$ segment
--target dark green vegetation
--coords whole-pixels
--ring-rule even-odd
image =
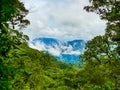
[[[102,36],[97,36],[91,40],[86,44],[86,50],[82,56],[84,61],[86,63],[84,68],[82,69],[86,71],[84,73],[84,77],[86,76],[87,83],[85,83],[86,87],[90,89],[95,88],[95,90],[99,90],[97,89],[104,90],[120,90],[120,0],[91,0],[89,1],[93,4],[90,6],[86,6],[85,9],[89,12],[94,12],[100,15],[101,19],[105,20],[107,21],[107,25],[105,30],[105,34]],[[92,77],[87,77],[87,76],[91,76]]]
[[[21,32],[17,30],[14,29],[17,27],[22,28],[29,24],[29,21],[24,18],[27,14],[28,12],[29,11],[24,8],[24,4],[22,3],[18,0],[0,0],[0,90],[119,90],[120,88],[120,1],[118,0],[91,0],[89,1],[93,4],[84,8],[88,11],[90,11],[95,12],[100,15],[101,19],[105,19],[107,22],[107,26],[105,30],[105,35],[96,37],[91,40],[86,44],[86,48],[85,53],[81,56],[83,60],[83,64],[79,66],[80,68],[76,65],[65,64],[65,63],[58,61],[53,57],[43,52],[40,52],[34,49],[29,48],[26,42],[30,39],[29,38]]]

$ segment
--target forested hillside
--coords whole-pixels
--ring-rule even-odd
[[[10,88],[10,89],[15,90],[61,90],[63,88],[70,89],[68,88],[72,89],[72,85],[67,85],[66,78],[70,83],[71,78],[74,77],[75,73],[76,70],[77,72],[77,68],[72,69],[73,65],[66,64],[58,61],[53,57],[48,54],[41,52],[38,51],[28,47],[26,44],[23,44],[19,46],[18,45],[17,49],[11,50],[8,55],[7,58],[7,59],[4,63],[5,66],[9,68],[8,73],[6,73],[8,78],[7,77],[8,81]],[[74,67],[76,67],[75,65]]]
[[[87,6],[85,7],[86,11],[91,12],[95,12],[100,15],[101,19],[103,19],[107,21],[107,25],[105,30],[105,34],[102,36],[98,36],[87,42],[86,47],[84,54],[81,55],[82,59],[82,61],[77,64],[68,64],[58,61],[52,56],[46,53],[30,48],[27,43],[29,39],[28,36],[24,35],[21,31],[22,30],[16,30],[16,28],[22,29],[23,28],[30,24],[30,23],[25,17],[28,13],[29,11],[25,9],[24,4],[18,0],[0,0],[0,90],[119,90],[120,88],[120,1],[118,0],[90,0],[91,6]]]

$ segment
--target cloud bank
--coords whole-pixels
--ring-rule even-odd
[[[39,41],[35,41],[34,43],[30,42],[32,43],[29,43],[29,46],[32,48],[36,49],[40,51],[44,51],[49,53],[54,56],[61,56],[62,54],[71,55],[79,55],[84,51],[82,50],[74,50],[74,48],[70,45],[65,45],[61,43],[58,44],[60,45],[54,45],[56,44],[52,45],[48,45],[43,42]]]
[[[60,56],[61,52],[61,50],[58,46],[54,47],[45,45],[43,42],[41,42],[37,41],[36,43],[35,41],[35,44],[30,43],[29,46],[32,48],[36,49],[40,51],[44,51],[48,52],[52,55],[56,56]]]
[[[85,11],[83,9],[84,6],[88,5],[88,0],[33,0],[22,0],[25,4],[25,5],[30,12],[28,16],[26,17],[31,21],[31,25],[29,26],[28,26],[27,30],[23,30],[25,31],[23,32],[29,36],[31,40],[38,37],[47,37],[61,39],[66,40],[75,39],[79,39],[88,40],[94,37],[95,36],[104,34],[105,25],[105,21],[101,21],[99,17],[94,13],[88,13]]]

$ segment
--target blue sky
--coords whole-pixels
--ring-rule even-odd
[[[69,40],[78,39],[89,40],[98,35],[100,35],[104,34],[105,25],[105,21],[100,20],[99,16],[94,13],[89,13],[84,10],[83,9],[84,6],[89,4],[88,1],[90,0],[22,0],[25,4],[26,8],[28,9],[30,13],[27,16],[31,23],[24,31],[24,33],[28,35],[30,38],[30,40],[40,37],[45,37],[56,38],[62,40]]]

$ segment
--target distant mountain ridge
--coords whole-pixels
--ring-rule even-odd
[[[84,51],[85,45],[85,41],[83,40],[78,40],[66,41],[64,42],[54,38],[36,38],[30,43],[30,47],[37,49],[41,51],[43,51],[47,52],[56,57],[56,59],[69,63],[77,63],[79,60],[79,55],[83,53]]]
[[[59,42],[57,39],[51,38],[37,38],[33,40],[33,42],[38,41],[43,42],[47,45],[49,46],[49,45],[53,46],[57,44],[58,46]]]

